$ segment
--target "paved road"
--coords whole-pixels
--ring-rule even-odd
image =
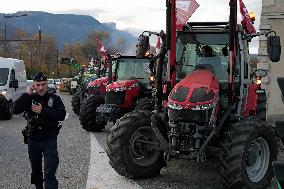
[[[189,189],[222,189],[222,188],[217,181],[219,177],[215,170],[213,162],[209,162],[201,166],[196,164],[195,161],[191,162],[184,160],[173,161],[168,164],[167,168],[163,168],[160,176],[151,179],[137,180],[129,180],[122,177],[115,172],[108,164],[108,159],[106,154],[102,149],[106,149],[106,144],[105,140],[108,133],[108,129],[100,133],[91,133],[91,144],[92,148],[91,153],[91,162],[87,186],[87,189],[94,188],[100,188],[98,189],[106,188],[125,189],[123,188],[132,189]],[[95,168],[99,166],[102,171],[97,172],[95,171],[99,171]],[[95,160],[100,161],[95,163]]]
[[[129,180],[119,175],[112,169],[108,163],[108,159],[105,151],[106,138],[108,134],[108,128],[100,133],[89,133],[84,131],[80,126],[78,116],[74,115],[70,107],[71,95],[60,94],[69,114],[68,119],[63,122],[63,127],[59,136],[59,145],[60,163],[57,175],[60,183],[59,188],[66,189],[143,189],[183,189],[187,188],[194,189],[221,189],[217,181],[219,175],[215,172],[214,163],[209,162],[201,166],[197,165],[194,161],[190,162],[181,160],[170,162],[167,167],[162,170],[161,175],[155,178],[142,180]],[[30,167],[27,154],[27,146],[23,144],[22,139],[21,131],[25,125],[25,119],[21,116],[17,116],[9,121],[0,121],[0,189],[16,189],[21,188],[25,189],[33,187],[29,184],[30,176]]]
[[[89,164],[90,148],[90,134],[82,130],[79,124],[78,116],[74,115],[70,107],[71,95],[61,95],[67,111],[69,114],[68,119],[64,121],[58,140],[59,153],[60,157],[60,163],[57,174],[58,179],[60,184],[58,188],[71,189],[84,189],[86,184]],[[21,115],[13,117],[13,120],[6,121],[0,120],[0,189],[29,189],[33,187],[30,184],[30,166],[27,151],[27,145],[23,145],[23,138],[21,132],[25,125],[25,120]]]

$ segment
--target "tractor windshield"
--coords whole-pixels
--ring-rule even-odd
[[[141,82],[144,83],[148,83],[150,75],[149,66],[150,61],[147,59],[137,59],[133,58],[129,59],[120,59],[117,71],[117,80],[126,80],[137,79]]]
[[[220,34],[209,34],[211,33],[206,34],[202,33],[203,34],[193,34],[185,33],[187,34],[182,34],[178,36],[177,43],[177,81],[179,81],[187,75],[191,73],[199,67],[204,67],[209,70],[211,70],[216,76],[220,82],[226,82],[228,79],[228,75],[227,71],[228,67],[228,47],[229,35],[224,33]],[[207,52],[209,47],[210,53],[204,53],[204,49]]]

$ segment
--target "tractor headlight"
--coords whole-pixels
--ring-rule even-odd
[[[179,104],[171,103],[170,103],[169,102],[168,107],[175,110],[180,110],[184,108]]]
[[[7,94],[7,89],[6,91],[5,89],[1,91],[0,94],[4,96],[8,95]]]
[[[257,79],[256,82],[257,85],[260,85],[262,83],[261,79]]]
[[[107,85],[106,88],[106,92],[110,92],[110,89]]]
[[[155,77],[154,76],[150,76],[149,79],[152,83],[153,82],[155,81]]]
[[[206,104],[196,105],[190,109],[197,111],[198,110],[205,110],[213,108],[215,105],[215,103],[208,103],[210,104]]]

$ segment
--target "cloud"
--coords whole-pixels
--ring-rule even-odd
[[[101,22],[114,22],[117,24],[117,28],[121,30],[128,30],[135,35],[141,31],[147,30],[156,31],[165,30],[166,24],[165,12],[166,8],[166,0],[86,0],[51,0],[47,1],[41,0],[25,0],[25,4],[20,0],[9,0],[2,4],[0,8],[0,12],[16,12],[21,10],[44,11],[55,13],[68,13],[93,16],[94,17]],[[189,21],[204,21],[208,22],[221,21],[228,21],[229,17],[229,0],[195,0],[201,5],[192,16]],[[261,5],[263,0],[243,0],[249,11],[256,11],[257,19],[255,25],[257,29],[260,23]]]

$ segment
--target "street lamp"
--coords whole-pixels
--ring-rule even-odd
[[[4,18],[5,25],[4,26],[5,33],[4,36],[4,55],[6,58],[7,48],[7,40],[6,42],[7,38],[7,34],[6,23],[6,19],[17,17],[29,16],[27,15],[29,14],[23,14],[19,15],[5,15]]]

